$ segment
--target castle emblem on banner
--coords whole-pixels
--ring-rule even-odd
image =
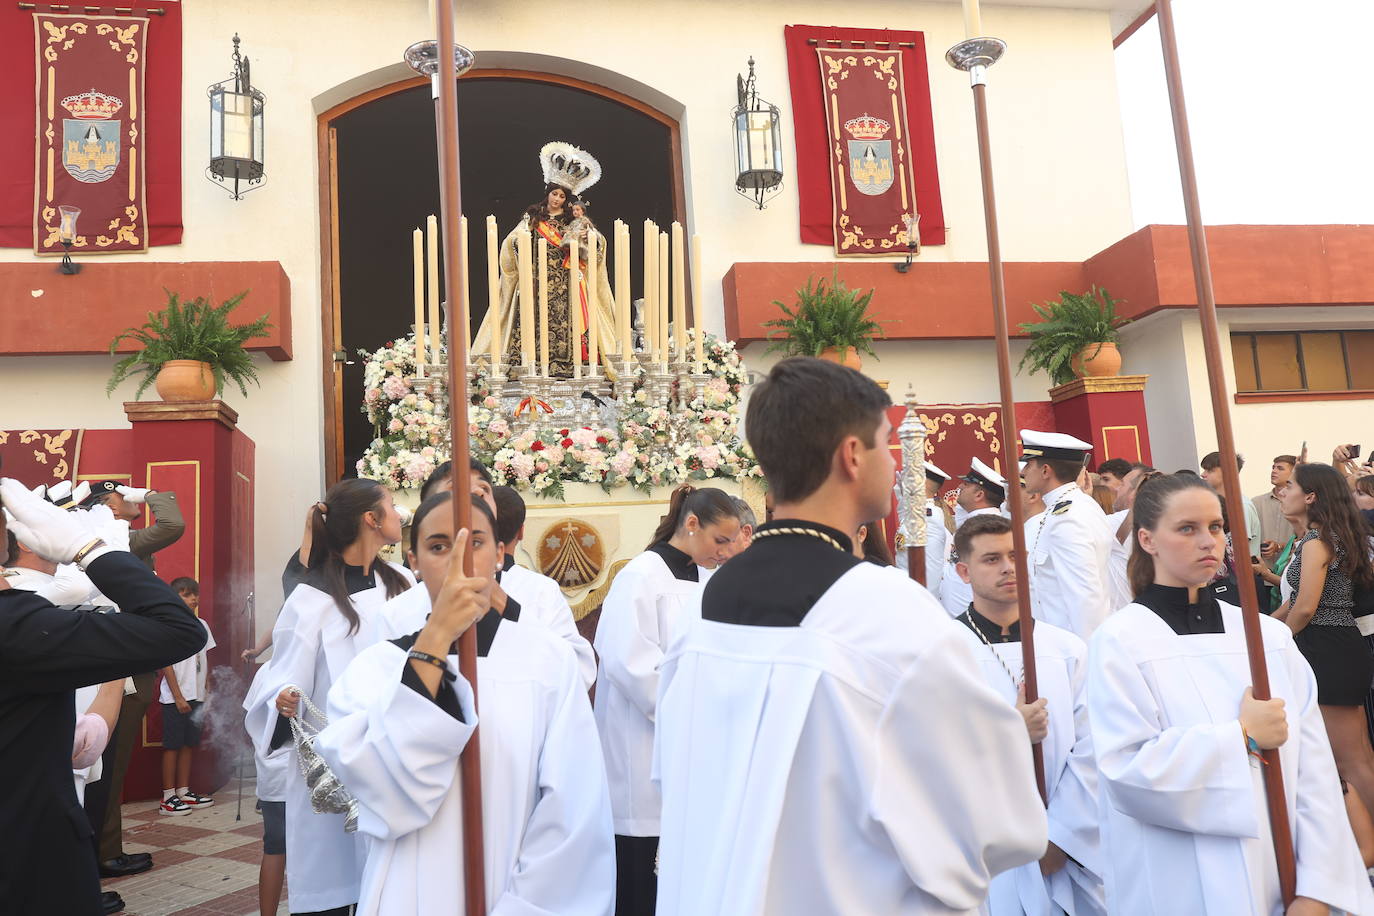
[[[845,121],[843,127],[852,139],[847,140],[851,178],[858,192],[872,196],[881,195],[892,186],[894,179],[892,141],[884,139],[892,127],[888,121],[866,114],[861,117]]]
[[[121,121],[113,119],[124,106],[123,100],[97,91],[93,88],[88,92],[63,98],[60,104],[75,117],[63,120],[63,165],[72,177],[83,183],[100,183],[108,180],[115,174],[120,162],[120,143]]]

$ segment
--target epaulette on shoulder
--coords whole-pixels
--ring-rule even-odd
[[[1069,511],[1073,504],[1071,500],[1063,500],[1054,506],[1050,513],[1055,516],[1062,515]]]

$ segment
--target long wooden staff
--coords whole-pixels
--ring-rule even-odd
[[[451,457],[455,481],[453,505],[455,531],[471,528],[471,500],[466,496],[469,459],[467,367],[468,363],[468,323],[459,306],[466,279],[458,246],[461,203],[454,39],[454,17],[452,0],[438,0],[434,3],[438,49],[438,102],[436,113],[438,125],[442,239],[446,281],[445,326],[448,353]],[[465,910],[467,916],[486,915],[481,773],[478,730],[474,730],[461,755],[460,781],[463,807]],[[476,627],[469,627],[459,640],[459,670],[472,688],[476,705],[477,675]],[[471,551],[465,560],[465,575],[473,575]]]
[[[991,159],[986,92],[986,71],[1004,54],[1006,44],[995,38],[977,37],[957,44],[947,52],[946,59],[954,68],[969,72],[974,103],[981,174],[990,279],[996,335],[996,353],[1001,404],[1001,439],[1004,455],[1012,456],[1003,472],[1009,481],[1013,481],[1014,450],[1018,439],[1009,344],[1009,327]],[[1034,623],[1030,603],[1030,584],[1026,554],[1024,509],[1017,484],[1008,484],[1012,497],[1009,502],[1018,588],[1018,606],[1024,677],[1025,702],[1032,703],[1039,697],[1034,644]],[[1037,742],[1032,747],[1035,776],[1042,801],[1048,804],[1042,746]]]
[[[1225,386],[1214,291],[1206,237],[1201,213],[1184,96],[1171,0],[1158,0],[1157,9],[1167,84],[1173,122],[1208,378],[1227,504],[1230,508],[1232,541],[1243,546],[1247,541],[1237,458]],[[1282,896],[1285,906],[1293,901],[1296,891],[1295,860],[1280,759],[1276,748],[1262,751],[1266,766],[1262,768]],[[1253,576],[1246,571],[1236,575],[1254,698],[1270,700],[1271,694],[1259,618],[1257,595]]]

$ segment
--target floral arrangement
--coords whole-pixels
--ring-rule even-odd
[[[748,375],[732,343],[707,335],[703,345],[704,369],[710,377],[700,393],[674,411],[665,403],[652,403],[641,367],[616,383],[628,387],[616,426],[563,427],[534,422],[517,431],[480,367],[470,379],[469,435],[473,455],[490,469],[497,481],[537,495],[563,498],[565,481],[597,484],[607,490],[626,485],[646,491],[655,486],[672,486],[684,481],[762,476],[757,464],[738,430],[740,398]],[[366,353],[364,409],[378,434],[358,465],[358,473],[398,489],[418,488],[435,466],[447,458],[447,417],[432,400],[414,391],[408,380],[415,373],[413,337],[392,342],[374,353]]]

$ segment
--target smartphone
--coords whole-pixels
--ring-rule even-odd
[[[1360,458],[1361,448],[1359,444],[1349,446],[1350,459],[1356,459]]]

